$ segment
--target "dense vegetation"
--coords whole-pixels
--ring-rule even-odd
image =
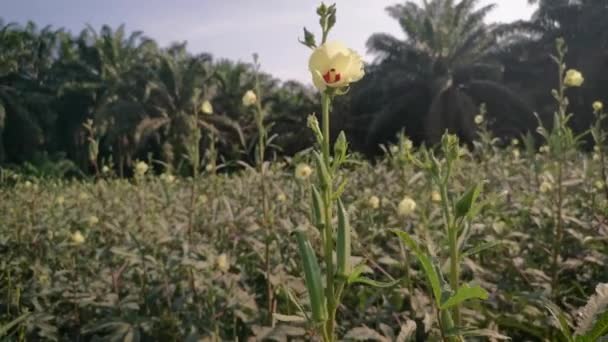
[[[31,173],[94,173],[97,166],[111,164],[121,174],[128,173],[135,159],[152,159],[177,166],[183,163],[183,144],[193,132],[192,125],[204,132],[200,151],[205,151],[215,139],[222,161],[252,160],[252,144],[256,139],[255,122],[240,101],[242,94],[253,87],[254,65],[213,59],[209,54],[191,55],[181,43],[163,49],[140,32],[128,33],[122,28],[103,27],[99,32],[90,27],[75,36],[60,29],[5,23],[0,26],[0,163],[4,165],[26,165]],[[548,89],[556,84],[554,68],[549,59],[556,37],[564,37],[570,46],[568,64],[577,67],[587,77],[584,86],[570,95],[575,118],[572,125],[580,132],[588,128],[591,122],[591,102],[608,98],[602,91],[608,84],[607,56],[608,32],[605,21],[608,10],[601,0],[568,1],[564,0],[542,0],[532,20],[500,25],[488,24],[483,21],[494,5],[478,8],[475,0],[460,1],[436,0],[422,6],[409,2],[389,7],[387,12],[400,23],[406,36],[404,40],[384,34],[373,34],[368,41],[369,49],[378,57],[367,69],[367,77],[341,100],[333,115],[335,132],[345,129],[354,149],[376,154],[378,145],[392,139],[403,128],[416,144],[426,141],[434,144],[446,128],[469,142],[475,137],[472,119],[482,102],[486,104],[496,135],[503,137],[516,136],[535,129],[534,111],[549,122],[554,108]],[[309,145],[311,137],[303,124],[306,115],[318,109],[312,90],[296,82],[281,82],[268,75],[261,75],[261,92],[267,122],[274,124],[270,135],[277,134],[275,153],[291,155]],[[209,99],[215,108],[213,116],[200,117],[200,106]],[[92,119],[93,131],[83,126]],[[90,156],[91,144],[98,153]]]
[[[191,198],[192,181],[144,176],[135,183],[109,178],[93,183],[56,181],[36,183],[20,182],[16,187],[0,189],[1,241],[1,279],[0,322],[7,322],[27,312],[32,313],[13,337],[23,334],[27,339],[94,340],[94,336],[126,340],[135,336],[146,340],[169,341],[201,336],[211,340],[244,340],[248,337],[274,336],[275,340],[285,340],[285,335],[303,338],[309,328],[302,322],[279,323],[271,330],[264,321],[266,304],[264,272],[261,268],[265,233],[261,226],[259,174],[251,169],[236,174],[205,177],[199,185],[200,195]],[[549,256],[553,239],[556,182],[550,190],[541,184],[551,179],[552,158],[510,146],[507,150],[494,148],[464,155],[457,165],[451,192],[458,193],[479,179],[487,180],[482,197],[483,209],[470,227],[462,271],[464,280],[473,280],[492,294],[489,300],[467,306],[464,316],[468,325],[510,336],[513,341],[540,341],[555,334],[553,322],[540,297],[550,297],[552,267]],[[403,260],[403,249],[389,228],[402,228],[429,243],[428,249],[442,258],[441,242],[443,238],[441,208],[428,178],[410,164],[401,167],[398,153],[373,166],[365,163],[343,173],[351,181],[343,197],[353,226],[353,254],[368,266],[366,274],[379,280],[402,279],[409,266],[414,285],[410,286],[402,280],[399,286],[379,290],[360,285],[352,286],[340,311],[339,335],[394,342],[401,329],[413,329],[420,340],[437,340],[432,307],[421,268],[412,260]],[[566,161],[564,218],[566,231],[559,266],[559,302],[574,318],[600,281],[607,282],[607,206],[604,191],[594,185],[601,179],[600,162],[578,152]],[[301,297],[305,290],[292,233],[297,226],[306,227],[316,241],[319,235],[309,221],[310,180],[296,180],[286,165],[274,164],[267,174],[273,226],[276,232],[271,283],[277,288],[277,313],[294,315],[299,312],[287,296],[287,289]],[[406,195],[418,202],[415,212],[406,220],[398,214],[398,203]],[[493,247],[476,255],[472,248],[490,243]],[[76,231],[82,232],[84,242],[73,238]]]
[[[372,34],[367,45],[378,58],[363,71],[360,54],[326,38],[336,22],[336,6],[318,6],[322,41],[305,28],[303,44],[313,49],[310,64],[316,90],[294,82],[281,82],[262,72],[256,55],[251,65],[214,60],[209,54],[191,55],[182,43],[163,48],[138,33],[128,34],[121,28],[86,29],[77,38],[58,30],[3,25],[0,35],[0,85],[0,277],[0,340],[138,341],[309,340],[435,341],[456,342],[489,340],[595,342],[608,337],[607,231],[608,227],[608,115],[601,97],[607,57],[608,31],[597,29],[608,10],[600,1],[544,0],[532,20],[500,25],[483,22],[492,5],[478,8],[476,0],[433,0],[388,7],[389,14],[399,21],[407,37],[404,41],[384,34]]]

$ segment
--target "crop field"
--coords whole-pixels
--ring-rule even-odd
[[[11,338],[66,340],[135,340],[153,336],[158,340],[193,340],[311,339],[310,326],[300,319],[296,301],[308,312],[308,301],[293,231],[304,228],[313,242],[319,239],[319,231],[311,224],[310,179],[296,178],[288,163],[273,163],[267,169],[270,221],[270,280],[264,277],[264,248],[267,235],[261,224],[260,176],[254,169],[227,176],[208,174],[198,180],[145,176],[131,182],[107,177],[92,183],[57,181],[47,182],[15,181],[7,175],[5,181],[14,183],[0,189],[1,321],[7,323],[26,314]],[[551,175],[553,164],[550,157],[512,147],[480,154],[464,152],[455,164],[449,191],[456,196],[481,179],[485,185],[479,199],[479,211],[466,227],[466,242],[461,245],[462,281],[480,285],[489,295],[487,300],[471,301],[461,311],[467,326],[484,329],[496,338],[509,335],[513,340],[541,340],[550,335],[555,322],[541,299],[557,294],[570,319],[579,320],[578,310],[584,306],[600,282],[607,282],[606,263],[607,210],[606,196],[600,180],[600,163],[587,154],[577,153],[565,162],[562,186],[563,235],[556,266],[552,264],[555,238],[557,186]],[[406,230],[436,260],[446,260],[440,200],[426,174],[409,163],[402,163],[397,145],[393,154],[373,165],[363,161],[347,168],[338,176],[349,181],[342,199],[352,224],[352,255],[369,279],[385,282],[399,280],[384,289],[361,284],[350,285],[338,312],[340,337],[388,341],[410,337],[438,339],[433,302],[419,264],[390,229]],[[275,315],[273,328],[267,322],[266,280],[272,283]],[[416,202],[415,209],[405,213],[398,206],[405,196]]]
[[[304,3],[206,1],[196,4],[150,2],[136,9],[135,0],[94,14],[93,21],[130,19],[157,33],[158,12],[196,45],[174,39],[173,32],[153,38],[121,26],[88,26],[75,34],[73,18],[63,18],[66,28],[0,21],[0,341],[147,342],[292,341],[469,342],[608,342],[608,78],[608,7],[600,1],[510,0],[511,22],[487,22],[495,3],[475,0],[407,0],[383,8],[390,19],[397,21],[400,34],[372,32],[385,26],[371,15],[381,1],[338,0],[347,15],[338,17],[337,5],[321,3],[306,17]],[[60,0],[50,9],[37,2],[42,18],[65,15]],[[70,17],[89,18],[90,9],[70,4]],[[250,63],[241,61],[242,50],[259,46]],[[277,41],[299,24],[291,45]],[[215,52],[227,51],[239,61],[213,56],[202,43]],[[21,0],[8,13],[31,13]],[[287,53],[293,45],[303,50],[305,61]],[[371,34],[362,46],[360,29],[367,24]],[[269,71],[280,73],[297,79],[276,79]]]

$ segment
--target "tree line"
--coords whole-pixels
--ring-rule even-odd
[[[141,32],[126,32],[124,25],[115,29],[105,26],[98,31],[89,26],[76,35],[50,27],[39,28],[32,22],[22,25],[0,22],[0,165],[25,165],[32,169],[48,167],[60,173],[72,168],[84,173],[98,172],[99,165],[109,165],[120,175],[128,174],[135,160],[157,159],[160,166],[179,170],[184,161],[187,147],[196,136],[203,160],[212,149],[220,162],[252,161],[257,132],[253,115],[241,102],[242,95],[255,85],[256,65],[215,59],[209,53],[195,54],[188,51],[185,42],[162,47]],[[556,67],[551,61],[555,40],[562,36],[569,45],[568,66],[580,70],[585,76],[584,85],[569,94],[575,130],[582,132],[590,126],[592,119],[591,102],[607,99],[608,72],[608,9],[604,0],[533,0],[539,7],[530,20],[501,24],[487,23],[486,18],[496,5],[480,6],[477,0],[428,0],[421,3],[408,1],[387,7],[388,14],[398,21],[405,35],[403,39],[382,33],[371,34],[367,47],[377,58],[366,67],[366,77],[338,102],[332,117],[336,131],[345,130],[354,148],[371,156],[378,152],[378,147],[403,131],[416,143],[434,144],[446,129],[471,142],[477,136],[473,118],[484,103],[491,129],[498,137],[509,138],[535,131],[539,120],[550,120],[554,111],[551,90],[558,83]],[[313,89],[294,81],[282,82],[268,74],[259,74],[260,94],[270,131],[273,155],[293,155],[312,143],[305,117],[320,108]],[[212,115],[204,115],[202,107],[207,100],[213,105]]]

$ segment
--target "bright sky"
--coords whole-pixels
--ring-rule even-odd
[[[302,34],[303,25],[313,32],[318,32],[318,21],[314,11],[320,0],[92,0],[2,0],[0,15],[5,22],[23,23],[30,19],[42,26],[50,24],[56,27],[65,27],[77,34],[87,23],[98,29],[103,23],[115,27],[125,22],[128,30],[142,30],[148,36],[165,45],[173,41],[188,41],[190,52],[210,52],[217,58],[226,57],[234,60],[251,61],[251,53],[258,52],[263,70],[283,79],[296,79],[310,84],[307,69],[308,49],[296,41]],[[397,22],[388,16],[384,10],[387,6],[405,1],[393,0],[335,0],[338,8],[338,20],[330,38],[341,41],[363,54],[366,52],[365,41],[374,32],[386,32],[402,38],[402,33]],[[534,10],[525,0],[481,0],[481,4],[496,3],[499,7],[488,16],[490,21],[508,22],[519,19],[528,19]]]

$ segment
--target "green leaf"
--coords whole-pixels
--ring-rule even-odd
[[[324,221],[323,212],[322,208],[324,207],[324,202],[320,193],[314,184],[312,186],[312,200],[313,204],[312,208],[313,224],[316,227],[320,230],[324,227]]]
[[[346,277],[351,271],[351,228],[349,223],[348,216],[341,199],[338,199],[338,225],[336,246],[337,250],[336,252],[337,258],[337,269],[338,275]]]
[[[397,279],[387,282],[383,282],[374,280],[364,276],[357,276],[357,277],[351,280],[349,278],[349,284],[358,284],[356,283],[368,285],[377,288],[387,288],[392,287],[400,283],[402,279]]]
[[[0,327],[0,337],[4,336],[6,334],[14,327],[18,325],[25,320],[32,314],[28,312],[23,314],[17,318],[7,324],[4,325]]]
[[[560,326],[560,330],[568,342],[574,342],[574,341],[570,327],[571,325],[568,319],[562,310],[556,305],[548,300],[543,301],[544,306],[548,309],[559,325]]]
[[[472,248],[469,250],[462,253],[461,258],[463,258],[471,256],[479,253],[488,249],[490,249],[503,244],[503,241],[489,241]]]
[[[455,206],[455,212],[456,218],[463,218],[471,215],[473,207],[478,197],[481,192],[483,187],[483,183],[479,183],[469,189],[458,201]]]
[[[323,291],[320,268],[314,251],[308,239],[303,231],[298,230],[295,234],[296,234],[300,257],[302,258],[302,262],[306,285],[310,299],[312,312],[312,317],[315,322],[324,322],[327,318],[327,313]]]
[[[1,102],[0,105],[0,130],[2,130],[4,128],[5,124],[6,113],[5,108],[2,104]]]
[[[408,248],[412,250],[417,258],[421,264],[432,290],[437,306],[440,306],[441,296],[441,292],[440,277],[429,256],[420,249],[418,245],[410,236],[410,235],[403,231],[393,229],[392,232],[396,234],[404,243]]]
[[[457,290],[455,294],[442,304],[441,303],[440,309],[445,310],[460,304],[465,301],[471,299],[481,299],[486,300],[488,297],[488,293],[482,288],[476,285],[476,286],[471,287],[468,285],[463,285]]]
[[[347,284],[351,284],[358,278],[359,278],[363,271],[365,270],[366,266],[363,262],[362,264],[357,265],[352,271],[348,277],[347,280]]]
[[[304,40],[299,40],[300,43],[312,49],[316,48],[316,42],[314,34],[313,34],[304,27],[303,29],[304,33]]]
[[[454,328],[446,332],[447,337],[455,336],[468,337],[489,337],[493,339],[502,340],[510,340],[510,337],[501,334],[496,331],[489,329],[481,329],[459,328]]]
[[[584,342],[598,341],[600,337],[604,336],[604,335],[608,334],[608,312],[603,312],[596,321],[592,329],[582,337]],[[578,342],[579,338],[575,339]]]
[[[331,187],[331,177],[329,173],[328,168],[324,161],[322,155],[315,151],[314,154],[316,165],[317,167],[319,180],[322,185],[324,189],[330,189]]]
[[[301,316],[293,315],[287,315],[276,313],[274,313],[273,316],[277,321],[282,322],[295,322],[297,323],[306,322],[306,318]]]
[[[348,144],[344,131],[341,131],[336,140],[334,144],[334,165],[332,165],[332,170],[336,171],[341,164],[346,158],[347,154]]]

